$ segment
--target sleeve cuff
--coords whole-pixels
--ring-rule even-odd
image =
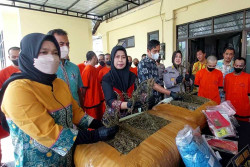
[[[77,126],[81,129],[87,129],[90,124],[93,120],[94,118],[86,114],[82,117],[82,118]]]
[[[69,150],[70,152],[70,150],[74,143],[76,139],[78,132],[78,130],[70,129],[66,129],[64,128],[59,135],[56,141],[50,148],[51,149],[57,153],[62,156],[65,156],[66,155]]]

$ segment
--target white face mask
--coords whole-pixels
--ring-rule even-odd
[[[62,59],[69,59],[69,55],[68,57],[69,52],[69,48],[66,46],[62,46],[61,48],[60,46],[61,58]]]
[[[35,68],[42,72],[46,74],[54,74],[56,73],[59,66],[60,61],[59,56],[49,54],[47,55],[39,56],[38,58],[34,58],[34,64],[33,64]]]
[[[152,57],[154,60],[158,60],[159,56],[159,53],[154,53],[156,54],[151,53]]]

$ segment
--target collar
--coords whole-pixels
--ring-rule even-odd
[[[68,64],[69,60],[67,59],[65,59],[64,64],[64,66]],[[62,61],[60,61],[60,64],[62,64]]]
[[[230,65],[227,65],[233,67],[233,65],[234,61],[232,60],[231,59]],[[222,63],[224,66],[224,60],[223,58]]]

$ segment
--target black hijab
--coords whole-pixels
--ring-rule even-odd
[[[43,84],[50,85],[52,86],[52,82],[57,78],[56,74],[46,74],[40,71],[34,67],[34,58],[37,58],[42,44],[45,41],[50,41],[54,43],[58,51],[59,57],[60,55],[60,48],[57,41],[56,40],[53,35],[46,35],[39,33],[31,33],[33,34],[26,35],[22,40],[20,45],[21,51],[19,57],[19,68],[22,73],[18,74],[24,76],[24,78],[32,80]]]
[[[54,36],[50,35],[46,35],[39,33],[33,33],[25,36],[22,40],[20,45],[21,51],[19,55],[18,62],[21,73],[14,73],[9,79],[4,82],[0,91],[0,105],[1,107],[3,96],[8,84],[15,80],[20,79],[28,79],[44,84],[52,86],[52,82],[56,79],[56,75],[54,74],[47,74],[43,73],[34,67],[34,58],[37,58],[42,44],[45,41],[50,41],[54,43],[58,51],[59,57],[60,55],[60,48]],[[0,118],[2,123],[2,127],[8,132],[9,132],[9,128],[7,124],[6,119],[4,115],[1,110],[0,106]]]
[[[112,49],[111,56],[111,69],[109,73],[109,76],[111,80],[113,86],[118,89],[122,91],[122,92],[126,92],[129,87],[134,83],[136,78],[135,74],[129,71],[130,67],[128,62],[128,58],[127,53],[125,48],[121,46],[116,46]],[[115,55],[117,52],[118,51],[122,51],[125,53],[126,59],[126,66],[122,69],[116,69],[116,67],[114,65],[114,61]]]

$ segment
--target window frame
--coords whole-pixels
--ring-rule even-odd
[[[147,35],[147,43],[148,43],[150,39],[150,35],[157,33],[158,35],[158,39],[157,39],[159,42],[159,30],[155,30],[155,31],[148,32]]]
[[[118,39],[118,44],[122,41],[124,40],[126,44],[126,47],[124,48],[131,48],[135,47],[135,36],[129,36],[129,37]],[[132,38],[134,41],[134,45],[130,46],[128,46],[128,40]]]

